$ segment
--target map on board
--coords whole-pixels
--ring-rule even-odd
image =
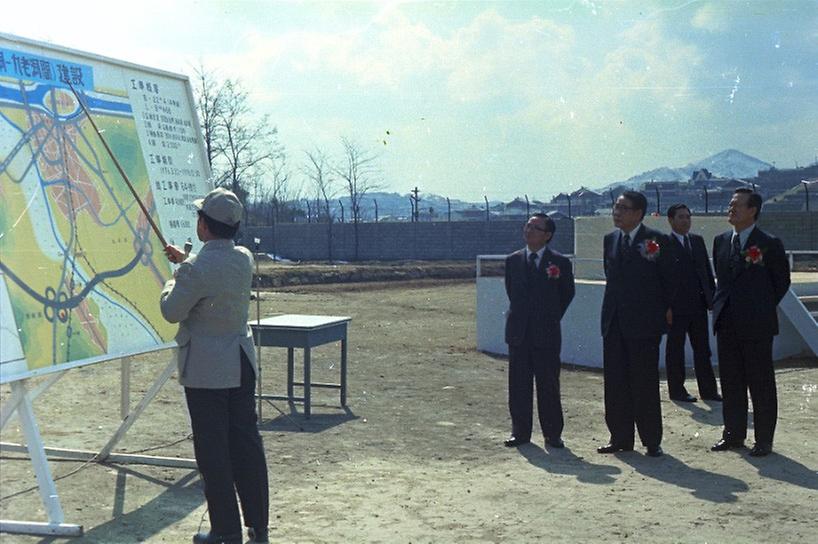
[[[195,212],[190,202],[208,192],[210,187],[187,78],[0,34],[0,383],[61,369],[157,349],[171,341],[177,327],[161,318],[158,301],[162,285],[173,274],[159,241],[68,85],[69,81],[84,102],[99,129],[168,242],[180,245],[195,234]]]

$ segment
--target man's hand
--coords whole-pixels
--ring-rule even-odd
[[[183,262],[185,260],[186,256],[183,250],[173,245],[168,244],[164,249],[164,251],[169,261],[176,264]]]
[[[673,318],[672,309],[668,308],[666,312],[666,321],[668,325],[668,326],[672,326]]]

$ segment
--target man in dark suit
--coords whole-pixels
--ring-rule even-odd
[[[672,320],[671,303],[676,284],[673,249],[666,235],[642,224],[647,206],[645,195],[634,191],[625,191],[617,200],[613,208],[613,221],[617,229],[604,237],[603,253],[606,282],[601,315],[603,350],[605,417],[610,434],[610,442],[596,450],[604,454],[634,450],[634,423],[649,457],[661,456],[662,425],[660,404],[658,363],[660,338]]]
[[[667,335],[665,358],[669,396],[673,401],[692,402],[698,400],[685,389],[685,337],[689,336],[693,354],[695,373],[700,396],[706,400],[722,400],[717,391],[715,375],[711,366],[707,311],[712,308],[713,295],[715,288],[714,277],[703,238],[690,232],[691,224],[691,212],[685,204],[679,203],[668,207],[667,215],[671,230],[670,241],[675,244],[676,266],[679,282],[671,305],[673,320]]]
[[[561,438],[564,424],[561,404],[559,376],[560,372],[561,331],[560,322],[575,294],[574,278],[570,261],[547,246],[555,231],[555,222],[545,214],[537,213],[530,218],[523,229],[526,247],[508,256],[505,263],[505,286],[509,301],[504,338],[509,346],[509,406],[512,423],[512,435],[504,442],[507,447],[516,447],[530,442],[532,427],[533,384],[535,377],[539,420],[546,446],[561,448],[565,446]]]
[[[728,209],[728,220],[734,228],[716,237],[713,244],[713,260],[718,281],[713,304],[713,321],[716,335],[723,403],[724,427],[722,437],[711,449],[719,452],[743,447],[747,432],[748,404],[747,393],[748,387],[753,404],[755,444],[750,452],[750,456],[765,456],[771,453],[777,417],[777,398],[772,353],[773,337],[778,334],[777,306],[790,287],[790,274],[789,263],[781,241],[755,226],[762,207],[761,197],[748,188],[739,188],[734,193]]]

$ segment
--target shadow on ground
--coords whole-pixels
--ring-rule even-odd
[[[704,425],[709,425],[715,427],[720,427],[723,423],[721,403],[714,401],[704,401],[700,399],[695,403],[671,401],[676,407],[690,412],[690,417],[695,421]]]
[[[574,454],[569,447],[558,449],[550,448],[546,451],[536,445],[529,443],[518,448],[519,452],[533,465],[553,474],[561,474],[575,476],[577,480],[586,483],[610,485],[615,482],[614,475],[622,473],[620,469],[614,466],[591,463]]]
[[[112,544],[125,544],[143,542],[186,517],[204,503],[204,496],[201,481],[198,476],[198,471],[192,471],[170,483],[122,466],[116,466],[117,478],[115,493],[113,498],[112,519],[85,532],[81,542]],[[123,513],[127,492],[127,478],[138,478],[166,488],[160,494],[131,512]],[[49,537],[39,541],[40,544],[50,543],[65,540]],[[100,498],[105,504],[109,501],[104,498]],[[204,526],[209,527],[206,520]]]
[[[260,431],[320,433],[336,426],[358,419],[359,417],[351,411],[348,407],[338,408],[336,413],[317,413],[313,411],[310,418],[306,418],[303,413],[299,411],[294,403],[272,403],[268,401],[265,407],[268,414],[274,414],[273,419],[263,419],[259,427]],[[325,406],[313,404],[312,408]]]
[[[759,458],[751,457],[747,456],[747,461],[757,469],[760,476],[777,480],[783,482],[813,490],[818,490],[818,467],[814,467],[810,468],[788,457],[774,451],[770,456]]]
[[[639,473],[657,480],[683,488],[690,489],[693,495],[698,498],[712,502],[721,503],[736,502],[738,493],[748,491],[749,487],[744,481],[731,477],[701,469],[690,467],[671,455],[666,453],[660,458],[647,457],[636,452],[617,453],[618,458],[632,467]]]

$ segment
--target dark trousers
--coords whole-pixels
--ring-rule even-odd
[[[662,437],[662,427],[660,403],[658,361],[660,337],[650,338],[624,338],[615,319],[603,339],[604,399],[605,407],[605,418],[611,437],[611,443],[618,445],[632,445],[634,441],[634,424],[636,425],[642,444],[648,447],[655,447],[660,445]]]
[[[539,421],[544,437],[559,438],[562,434],[564,423],[561,403],[559,378],[560,370],[560,342],[556,341],[551,345],[541,348],[532,347],[524,343],[522,346],[509,346],[509,408],[512,421],[512,436],[522,440],[529,440],[532,432],[533,384],[536,379],[536,386]]]
[[[726,330],[720,330],[717,334],[717,346],[723,402],[724,438],[730,440],[744,440],[747,434],[748,418],[748,387],[753,406],[754,437],[757,443],[772,444],[777,420],[777,395],[772,357],[772,337],[756,341],[741,340]]]
[[[710,360],[711,354],[708,331],[708,320],[706,310],[691,314],[674,314],[672,325],[667,335],[665,360],[669,394],[672,398],[681,396],[687,391],[684,385],[685,379],[685,338],[689,336],[693,354],[694,368],[700,396],[704,398],[713,398],[717,393],[716,381]]]
[[[238,388],[220,389],[184,388],[192,424],[195,458],[205,486],[205,491],[212,531],[221,534],[241,533],[242,528],[236,496],[238,492],[245,526],[261,530],[268,528],[268,474],[262,440],[257,428],[254,393],[255,387],[255,375],[249,362],[242,352],[241,373],[241,384]]]

